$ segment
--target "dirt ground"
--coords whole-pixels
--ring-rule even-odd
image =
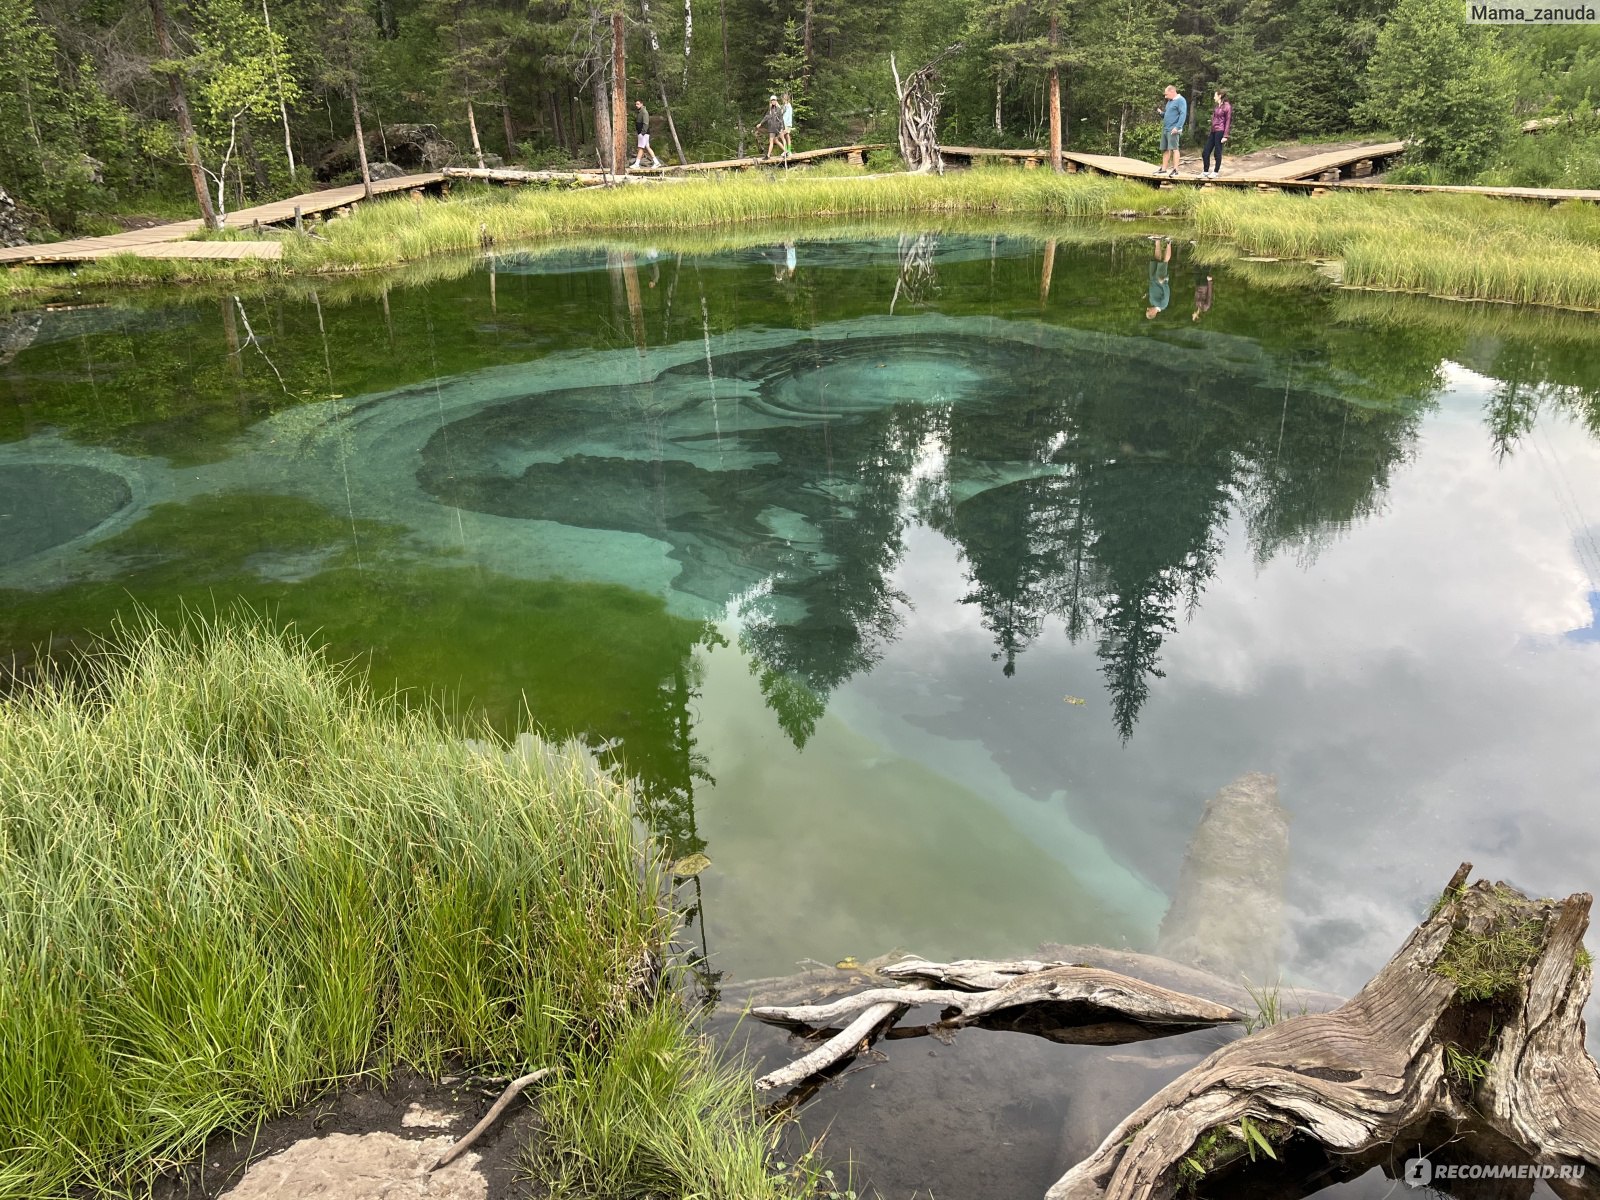
[[[541,1194],[517,1172],[518,1161],[543,1131],[536,1110],[521,1098],[458,1162],[433,1174],[427,1170],[438,1155],[474,1125],[504,1089],[506,1081],[447,1076],[439,1084],[408,1074],[394,1078],[386,1088],[363,1084],[321,1098],[291,1114],[266,1122],[259,1131],[214,1137],[199,1160],[160,1179],[150,1200],[294,1200],[312,1196],[328,1200],[531,1200]]]

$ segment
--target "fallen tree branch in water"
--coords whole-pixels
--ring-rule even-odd
[[[906,1006],[896,1002],[883,1002],[869,1005],[844,1029],[817,1048],[789,1065],[758,1078],[755,1085],[760,1091],[796,1085],[854,1054],[885,1021],[890,1021]]]
[[[1181,1186],[1244,1168],[1272,1169],[1292,1153],[1335,1164],[1342,1175],[1390,1165],[1395,1147],[1441,1148],[1441,1162],[1530,1164],[1548,1169],[1552,1188],[1564,1198],[1600,1196],[1600,1070],[1585,1049],[1582,1011],[1591,987],[1591,963],[1581,945],[1592,897],[1580,893],[1561,900],[1531,900],[1503,884],[1466,884],[1471,864],[1461,865],[1437,905],[1384,968],[1355,997],[1334,1011],[1292,1018],[1223,1047],[1140,1106],[1048,1191],[1047,1200],[1143,1200],[1173,1196]]]
[[[941,964],[914,959],[884,969],[884,975],[916,977],[924,987],[875,988],[822,1005],[760,1006],[751,1010],[754,1016],[774,1023],[824,1025],[866,1007],[887,1003],[899,1005],[939,1004],[947,1010],[940,1024],[954,1029],[1014,1009],[1043,1009],[1036,1016],[1053,1018],[1061,1031],[1116,1022],[1152,1026],[1169,1033],[1169,1026],[1189,1029],[1241,1020],[1243,1014],[1234,1009],[1107,971],[1068,964],[962,962]],[[937,982],[955,986],[934,987]]]
[[[797,1084],[851,1055],[881,1026],[913,1006],[938,1004],[946,1011],[929,1032],[979,1024],[1034,1033],[1058,1041],[1098,1043],[1131,1041],[1243,1019],[1237,1010],[1103,970],[1027,960],[1011,963],[964,961],[945,965],[913,958],[883,969],[884,975],[909,979],[905,986],[872,988],[825,1004],[753,1007],[751,1014],[767,1022],[801,1027],[826,1026],[848,1017],[851,1023],[816,1050],[756,1081],[762,1090]]]

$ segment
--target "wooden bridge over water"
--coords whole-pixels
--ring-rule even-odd
[[[1226,168],[1216,179],[1204,180],[1193,169],[1174,178],[1159,175],[1154,164],[1126,157],[1063,151],[1067,171],[1097,173],[1144,181],[1166,188],[1185,183],[1213,187],[1322,192],[1342,190],[1472,194],[1551,203],[1572,200],[1600,202],[1600,190],[1388,184],[1371,180],[1406,150],[1403,142],[1385,142],[1338,148],[1263,166]],[[193,240],[203,223],[192,219],[106,236],[0,249],[0,265],[69,264],[130,254],[143,258],[230,259],[279,259],[284,246],[280,240]],[[372,181],[373,197],[409,193],[416,197],[446,188],[452,178],[503,184],[533,183],[560,180],[597,186],[627,178],[661,180],[701,173],[801,165],[832,158],[862,165],[870,151],[887,148],[881,144],[859,143],[795,153],[782,160],[757,156],[648,168],[617,177],[597,169],[573,171],[528,171],[506,168],[453,168]],[[263,229],[349,208],[365,198],[363,186],[358,184],[304,194],[227,214],[229,229]],[[999,159],[1037,170],[1049,159],[1046,150],[944,146],[939,149],[947,162],[956,165]]]

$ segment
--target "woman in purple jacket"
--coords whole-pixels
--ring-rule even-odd
[[[1217,178],[1222,164],[1222,146],[1227,142],[1231,132],[1232,108],[1225,91],[1219,90],[1214,93],[1214,106],[1211,117],[1210,132],[1203,149],[1203,165],[1202,178]]]

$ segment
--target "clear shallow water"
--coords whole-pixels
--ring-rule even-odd
[[[15,655],[103,630],[131,598],[162,608],[243,598],[370,660],[378,684],[443,691],[509,732],[529,724],[601,745],[638,775],[651,822],[680,854],[707,853],[687,931],[726,980],[900,948],[928,955],[1014,955],[1049,940],[1150,948],[1205,799],[1245,771],[1274,773],[1290,827],[1283,976],[1340,992],[1355,988],[1388,956],[1460,859],[1542,895],[1595,887],[1600,671],[1600,339],[1578,322],[1271,287],[1217,271],[1215,307],[1191,320],[1189,253],[1180,246],[1171,308],[1147,321],[1147,243],[1048,250],[1029,239],[953,236],[799,244],[792,278],[782,245],[692,256],[595,250],[525,258],[407,288],[310,292],[9,318],[0,389],[0,647]]]

